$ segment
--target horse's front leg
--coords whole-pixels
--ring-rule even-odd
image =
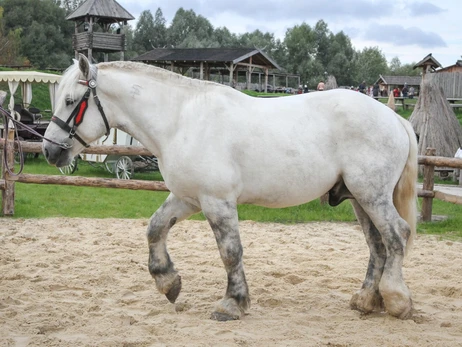
[[[200,211],[200,209],[181,200],[171,193],[161,207],[152,215],[147,231],[147,235],[149,250],[149,261],[148,265],[150,273],[155,280],[157,289],[168,298],[170,302],[174,303],[178,296],[181,290],[181,277],[175,269],[167,251],[166,242],[167,236],[170,229],[173,225]]]
[[[204,199],[207,201],[201,201],[201,207],[214,233],[217,243],[221,258],[224,264],[227,274],[228,283],[226,293],[224,297],[218,304],[211,317],[213,319],[221,321],[240,319],[246,309],[250,307],[250,300],[242,260],[243,250],[239,234],[237,208],[235,202],[212,199]]]

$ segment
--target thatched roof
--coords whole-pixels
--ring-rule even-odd
[[[419,146],[418,151],[420,155],[425,155],[426,147],[435,148],[437,156],[453,157],[457,150],[462,145],[462,129],[452,109],[445,96],[441,87],[436,84],[433,74],[427,74],[425,78],[422,82],[420,95],[410,119],[409,119],[419,139]]]

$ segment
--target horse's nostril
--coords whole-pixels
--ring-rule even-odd
[[[44,152],[45,158],[48,159],[49,157],[49,153],[48,149],[45,149]]]

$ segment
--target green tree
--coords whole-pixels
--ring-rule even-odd
[[[215,43],[213,37],[214,29],[210,22],[204,17],[200,15],[196,15],[193,10],[185,10],[181,7],[176,13],[172,21],[171,26],[167,29],[168,44],[174,47],[198,47],[196,48],[205,47],[214,47]]]
[[[152,42],[151,42],[154,47],[159,48],[165,47],[167,44],[167,34],[166,19],[164,18],[162,10],[159,7],[156,11],[154,19],[154,35],[152,38]]]
[[[366,47],[361,51],[357,51],[355,54],[354,61],[356,74],[353,79],[354,85],[356,86],[363,81],[366,81],[366,84],[369,85],[373,84],[379,77],[379,75],[384,73],[388,68],[386,58],[382,51],[377,47]]]
[[[155,30],[154,19],[150,10],[142,11],[138,20],[134,34],[133,45],[134,50],[141,54],[154,48],[156,48],[152,42],[155,36]]]
[[[20,38],[22,30],[20,27],[14,30],[6,31],[4,27],[4,22],[3,15],[4,11],[3,7],[0,7],[0,64],[9,65],[21,65],[25,63],[25,59],[20,56],[19,52]]]
[[[323,66],[315,59],[317,50],[316,43],[316,34],[308,24],[302,23],[301,25],[297,25],[287,30],[283,42],[285,47],[286,57],[285,67],[288,72],[293,73],[300,74],[302,82],[311,86],[315,85],[318,78],[324,74]]]
[[[67,15],[71,13],[77,9],[85,0],[55,0],[56,4],[60,6],[65,9]]]
[[[415,64],[416,63],[406,64],[403,65],[398,57],[394,57],[390,62],[388,67],[389,67],[387,74],[389,74],[393,76],[417,76],[420,74],[420,70],[417,69],[417,70],[413,68]]]
[[[354,49],[348,36],[341,32],[334,35],[330,33],[329,40],[327,65],[325,66],[328,74],[335,76],[338,86],[348,86],[353,83],[352,76],[354,69],[352,62],[354,57]]]
[[[238,46],[238,39],[236,35],[232,33],[225,27],[219,27],[214,29],[214,31],[212,35],[212,43],[213,41],[215,47],[222,47],[233,48]]]
[[[328,28],[328,25],[323,20],[319,20],[313,29],[314,33],[314,37],[316,46],[316,59],[319,64],[326,70],[329,63],[331,57],[329,49],[332,41],[330,38],[331,34]]]
[[[60,7],[60,3],[53,0],[2,0],[1,4],[4,8],[5,30],[10,31],[21,29],[21,34],[19,48],[19,55],[23,56],[30,60],[31,64],[40,68],[51,67],[67,67],[71,61],[72,52],[71,39],[73,31],[73,24],[65,20],[65,9]]]

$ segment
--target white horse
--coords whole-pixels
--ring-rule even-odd
[[[55,115],[44,136],[59,144],[43,141],[43,151],[49,163],[58,167],[66,165],[89,143],[99,138],[112,127],[123,130],[136,138],[157,157],[161,173],[171,193],[165,202],[153,215],[148,226],[149,270],[158,288],[173,304],[181,291],[181,279],[168,254],[166,243],[168,232],[173,225],[202,210],[213,230],[228,279],[226,293],[212,314],[212,319],[223,320],[239,319],[251,304],[242,259],[243,251],[239,235],[237,204],[254,204],[277,208],[301,204],[317,198],[328,192],[330,205],[336,205],[345,199],[350,199],[370,249],[369,265],[362,287],[351,299],[350,306],[362,312],[383,311],[402,319],[410,318],[412,310],[411,294],[403,279],[402,270],[403,258],[415,233],[416,212],[417,144],[411,125],[384,105],[360,93],[344,90],[334,90],[287,97],[264,99],[250,97],[227,86],[183,77],[163,69],[132,62],[114,62],[91,65],[83,55],[64,74],[57,93]]]

